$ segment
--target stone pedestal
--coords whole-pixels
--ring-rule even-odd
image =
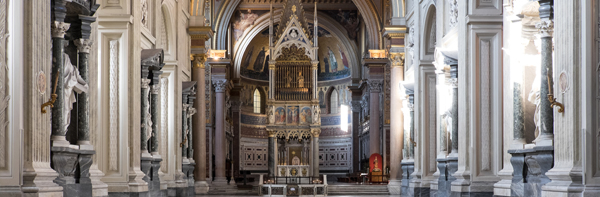
[[[403,172],[402,176],[402,180],[401,195],[404,196],[413,196],[415,195],[414,190],[411,190],[410,185],[412,178],[411,174],[414,172],[414,161],[410,160],[405,160],[401,162],[401,167]]]
[[[63,187],[63,196],[92,196],[92,184],[89,175],[89,170],[92,163],[92,156],[96,152],[92,150],[80,150],[75,147],[52,147],[52,168],[60,175],[53,181],[57,184]]]
[[[445,193],[450,194],[447,196],[455,196],[458,194],[460,197],[460,193],[456,193],[451,191],[451,183],[457,179],[454,175],[458,170],[458,157],[448,157],[446,160],[446,170],[447,172],[446,177],[447,175],[446,181],[444,189],[443,187]],[[442,190],[442,189],[443,188],[438,186],[438,193]]]
[[[552,146],[537,146],[531,149],[523,149],[509,150],[509,152],[512,156],[511,160],[511,164],[513,168],[513,177],[511,185],[511,196],[528,196],[535,197],[542,196],[542,186],[550,182],[550,179],[545,175],[552,166],[554,157],[553,156],[554,150]]]
[[[160,163],[163,159],[159,156],[157,157],[153,157],[151,161],[151,166],[149,174],[148,188],[148,192],[150,196],[154,197],[155,196],[160,197],[167,196],[167,191],[160,188],[161,185],[158,173],[160,169],[161,164]]]
[[[450,197],[451,181],[453,181],[448,179],[452,176],[449,176],[447,160],[446,158],[438,158],[437,160],[438,164],[437,164],[439,175],[437,182],[438,182],[437,186],[437,190],[430,190],[430,196],[437,197]]]

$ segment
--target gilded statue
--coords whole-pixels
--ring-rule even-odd
[[[304,78],[301,71],[299,73],[298,79],[299,87],[302,88],[303,88],[304,84]]]
[[[376,172],[377,172],[381,171],[380,167],[379,169],[378,160],[376,156],[373,162],[373,170],[371,171]]]

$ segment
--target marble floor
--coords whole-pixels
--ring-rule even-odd
[[[228,196],[230,195],[195,195],[198,197],[217,197]],[[380,197],[396,197],[401,195],[376,195],[374,196]],[[356,197],[355,196],[343,195],[338,196],[336,195],[328,195],[328,196],[345,197]],[[369,196],[373,196],[374,195],[356,195],[356,196],[357,197]],[[255,196],[234,196],[237,197],[257,197]]]

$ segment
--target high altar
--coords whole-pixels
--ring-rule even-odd
[[[269,90],[267,105],[267,130],[269,134],[268,157],[269,176],[318,177],[319,173],[319,161],[318,152],[319,148],[318,139],[320,132],[320,109],[317,94],[317,74],[318,62],[317,58],[318,42],[317,30],[318,24],[315,5],[315,15],[313,23],[313,32],[310,31],[300,0],[289,0],[284,4],[282,17],[276,32],[274,28],[274,14],[271,14],[269,33]]]

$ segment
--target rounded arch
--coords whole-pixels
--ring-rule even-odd
[[[177,58],[174,55],[176,54],[176,37],[174,32],[176,32],[175,26],[173,23],[172,15],[172,11],[174,8],[173,2],[169,1],[164,1],[161,6],[161,13],[163,18],[163,22],[165,26],[166,40],[166,44],[168,45],[163,48],[165,54],[165,58],[168,59],[173,60]]]
[[[319,27],[323,28],[331,33],[343,45],[341,45],[348,53],[349,64],[351,65],[351,78],[360,78],[361,67],[359,58],[357,55],[358,48],[355,43],[348,38],[345,33],[341,31],[343,27],[333,19],[325,14],[318,14],[319,23]],[[233,54],[234,70],[234,78],[240,78],[240,66],[245,52],[250,43],[254,38],[256,36],[267,28],[268,28],[269,24],[270,12],[261,16],[255,21],[255,25],[245,34],[242,37],[235,45]],[[275,23],[279,23],[281,16],[281,11],[276,11],[274,17]],[[307,12],[307,20],[312,21],[314,18],[313,12]],[[336,28],[329,28],[334,27]]]
[[[436,38],[437,40],[436,33],[437,29],[436,28],[436,9],[435,5],[431,2],[427,7],[427,11],[424,16],[425,16],[425,25],[421,26],[420,32],[423,32],[420,37],[420,43],[423,43],[419,50],[420,50],[420,55],[421,59],[433,60],[435,52],[436,44]]]
[[[376,43],[376,48],[371,49],[378,49],[383,46],[380,32],[381,26],[378,15],[372,0],[353,0],[354,3],[363,17],[363,21],[365,22],[369,36],[368,43]],[[216,22],[217,25],[212,27],[229,27],[230,20],[238,6],[241,2],[241,0],[225,0],[221,6],[219,10]],[[215,33],[213,41],[213,45],[215,49],[223,50],[227,47],[226,40],[228,28],[218,28]]]

